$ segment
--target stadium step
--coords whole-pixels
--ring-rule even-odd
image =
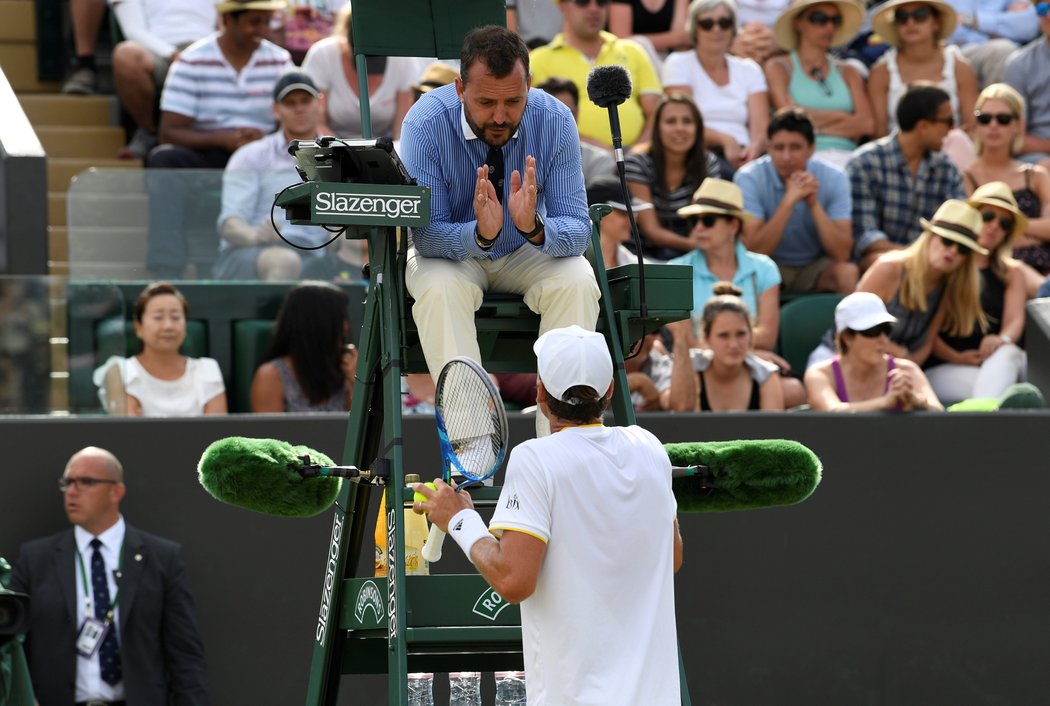
[[[77,175],[91,168],[122,169],[139,169],[143,165],[137,160],[75,158],[48,158],[48,191],[64,191],[68,189],[71,181]]]
[[[13,89],[18,93],[57,93],[61,87],[60,82],[41,81],[37,78],[38,74],[37,49],[33,43],[24,43],[2,42],[0,46],[0,66],[4,66],[4,72]]]
[[[112,126],[41,126],[34,128],[49,158],[85,158],[108,160],[115,158],[118,151],[126,142],[123,128]]]
[[[0,0],[0,42],[11,42],[34,43],[36,39],[35,12],[34,3],[26,0]]]
[[[25,93],[18,97],[24,111],[35,128],[51,126],[110,126],[118,124],[119,104],[115,96],[106,95],[84,96],[38,93]]]
[[[69,261],[68,230],[66,226],[48,225],[48,271],[50,275],[63,276],[69,274]]]

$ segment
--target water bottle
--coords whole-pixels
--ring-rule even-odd
[[[526,704],[525,673],[521,671],[495,672],[496,688],[495,706],[513,706]]]
[[[481,680],[481,672],[454,672],[449,674],[450,686],[450,706],[481,706],[480,684]]]
[[[409,706],[434,706],[433,694],[432,690],[434,675],[431,673],[409,673],[407,676],[407,684],[408,702]]]

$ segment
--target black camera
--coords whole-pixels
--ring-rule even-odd
[[[29,617],[30,599],[28,595],[0,588],[0,645],[6,642],[13,636],[26,633],[29,626]]]

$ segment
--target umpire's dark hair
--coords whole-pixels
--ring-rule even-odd
[[[947,92],[930,82],[923,81],[909,84],[906,91],[899,101],[896,110],[897,121],[901,131],[906,132],[913,130],[920,120],[934,121],[941,106],[951,100]]]
[[[815,134],[813,125],[805,111],[797,107],[786,107],[777,111],[771,119],[767,129],[767,138],[771,140],[775,133],[782,131],[796,132],[802,135],[810,145],[815,143]]]
[[[573,404],[557,399],[544,388],[545,400],[552,414],[562,420],[580,424],[594,421],[602,417],[609,404],[604,392],[597,392],[588,386],[579,385],[568,388],[564,394],[566,398],[577,402]]]
[[[523,63],[526,75],[530,76],[530,65],[529,50],[519,35],[501,26],[495,25],[488,25],[474,29],[465,36],[461,52],[460,78],[463,84],[467,83],[470,66],[479,61],[483,61],[495,78],[504,78],[510,74],[519,60]]]
[[[557,77],[551,77],[534,87],[552,95],[560,93],[567,93],[571,95],[577,106],[579,106],[579,90],[575,83],[567,78]]]

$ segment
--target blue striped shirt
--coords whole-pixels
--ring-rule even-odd
[[[227,61],[218,44],[218,33],[191,44],[173,64],[165,81],[160,104],[161,110],[193,118],[191,128],[201,131],[213,131],[243,127],[255,127],[266,133],[273,132],[275,125],[273,110],[273,89],[279,75],[288,70],[295,68],[287,51],[264,39],[246,64],[238,73]]]
[[[494,259],[507,255],[527,243],[513,224],[508,207],[512,171],[524,174],[526,156],[535,157],[538,189],[537,210],[545,221],[543,252],[554,257],[580,256],[589,244],[590,230],[582,170],[579,134],[570,111],[557,99],[537,89],[530,89],[526,107],[517,131],[504,147],[504,222],[500,236],[489,251],[482,250],[475,242],[476,217],[473,202],[477,168],[485,164],[489,146],[476,137],[463,117],[463,109],[453,83],[428,92],[410,109],[403,122],[400,155],[409,173],[432,191],[430,223],[426,228],[413,230],[413,244],[420,255],[461,261],[469,258]]]

